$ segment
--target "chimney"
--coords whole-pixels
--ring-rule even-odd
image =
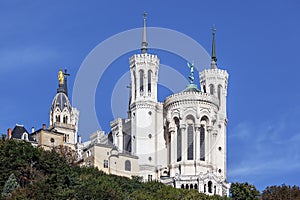
[[[35,133],[35,128],[33,126],[31,129],[32,134],[34,131]]]
[[[46,124],[43,124],[42,127],[43,130],[46,130]]]
[[[81,139],[81,135],[78,135],[78,143],[81,144],[82,143]]]
[[[8,139],[11,139],[12,135],[12,131],[10,127],[9,129],[8,127],[7,134]]]

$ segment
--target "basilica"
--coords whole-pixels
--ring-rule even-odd
[[[23,139],[28,140],[37,146],[41,146],[48,150],[57,145],[65,145],[76,151],[79,166],[94,166],[107,173],[130,177],[139,175],[145,181],[158,181],[177,188],[192,189],[210,195],[228,196],[230,185],[226,179],[226,132],[227,120],[226,103],[228,79],[227,71],[218,68],[215,47],[215,34],[213,30],[212,40],[211,66],[199,73],[200,87],[194,81],[194,68],[193,64],[188,64],[190,70],[189,85],[181,92],[173,94],[165,98],[164,102],[159,102],[157,98],[157,89],[160,61],[159,56],[147,53],[146,28],[146,18],[144,16],[141,53],[132,55],[129,59],[129,67],[131,80],[128,118],[124,119],[118,118],[111,121],[110,126],[112,130],[108,133],[98,130],[90,134],[90,140],[82,142],[78,132],[79,111],[71,105],[68,95],[67,82],[67,71],[60,70],[58,74],[58,88],[50,109],[50,123],[48,129],[45,124],[41,129],[28,133],[24,127],[18,125],[12,130],[8,130],[8,136],[17,139]]]

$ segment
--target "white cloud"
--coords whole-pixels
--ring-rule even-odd
[[[236,125],[231,132],[228,133],[228,139],[230,144],[235,144],[235,146],[229,146],[228,159],[229,159],[228,166],[228,174],[229,180],[253,180],[254,177],[261,177],[260,179],[269,178],[276,175],[281,174],[284,180],[289,178],[284,175],[294,171],[300,171],[300,150],[299,146],[300,140],[300,126],[298,126],[300,117],[300,107],[282,114],[276,118],[257,123],[248,121],[243,121]]]

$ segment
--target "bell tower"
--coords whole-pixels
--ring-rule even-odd
[[[212,31],[212,43],[211,64],[211,68],[203,71],[199,73],[200,79],[201,91],[215,97],[218,101],[218,111],[216,114],[216,119],[214,119],[212,127],[212,137],[210,147],[211,157],[213,158],[211,161],[217,172],[224,177],[226,177],[226,134],[227,124],[228,118],[227,120],[226,103],[227,94],[228,78],[228,74],[226,70],[220,69],[217,66],[216,48],[215,41],[215,32],[216,30],[213,26]]]
[[[147,48],[148,44],[146,40],[146,13],[144,13],[143,23],[142,46],[140,54],[136,54],[130,58],[130,62],[131,84],[131,103],[135,103],[133,102],[148,100],[153,102],[157,102],[157,87],[158,77],[159,63],[160,61],[157,55],[149,54],[147,52]]]
[[[58,73],[58,83],[59,81],[57,92],[52,102],[52,105],[50,111],[50,125],[49,129],[53,129],[64,134],[64,143],[67,144],[76,144],[77,140],[77,135],[79,115],[79,111],[76,108],[72,107],[68,97],[67,80],[67,76],[70,76],[69,75],[65,69],[64,73],[61,68]]]
[[[156,166],[161,166],[164,159],[158,156],[164,157],[159,150],[164,146],[163,129],[163,105],[157,101],[157,88],[159,64],[160,61],[157,55],[149,54],[147,51],[148,44],[146,40],[146,13],[143,14],[143,23],[142,44],[141,53],[133,55],[129,60],[130,62],[131,87],[130,108],[131,127],[132,147],[132,154],[139,156],[139,160],[140,170],[142,167],[145,171],[141,170],[140,174],[146,180],[150,177],[156,178]]]

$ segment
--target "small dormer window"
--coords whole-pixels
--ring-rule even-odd
[[[24,140],[28,141],[28,135],[25,131],[22,136],[22,140]]]

